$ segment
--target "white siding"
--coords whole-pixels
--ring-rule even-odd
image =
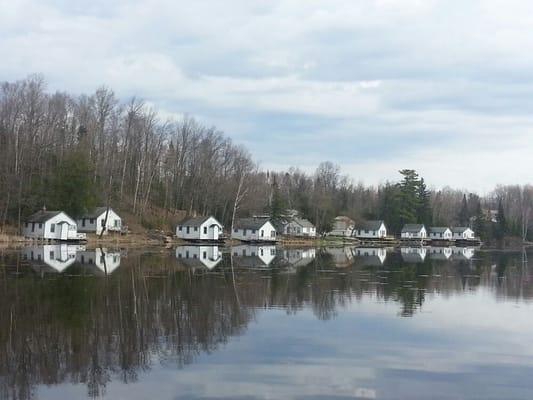
[[[447,229],[443,232],[430,232],[429,234],[429,238],[434,239],[447,240],[452,239],[452,231],[449,229]]]
[[[402,232],[401,234],[401,238],[412,239],[422,239],[427,238],[427,232],[425,228],[423,227],[420,231],[416,232]]]
[[[387,231],[385,225],[384,226],[383,222],[378,230],[366,230],[362,229],[356,230],[356,237],[361,238],[371,238],[375,239],[380,238],[385,238],[387,235]]]
[[[77,224],[79,232],[89,232],[98,234],[101,234],[102,228],[105,220],[106,212],[105,211],[95,218],[88,218],[84,217],[77,220]],[[110,208],[109,211],[106,225],[106,229],[103,234],[106,234],[113,231],[120,232],[122,228],[122,219],[114,210]]]

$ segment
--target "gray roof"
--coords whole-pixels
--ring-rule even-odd
[[[425,226],[422,224],[405,224],[403,228],[402,227],[402,232],[419,232]]]
[[[308,228],[313,228],[315,227],[309,220],[301,218],[294,218],[288,222],[291,223],[295,223],[303,227]]]
[[[366,221],[357,225],[358,229],[368,230],[371,231],[375,231],[379,230],[381,226],[385,222],[382,220],[369,220],[371,221]]]
[[[451,228],[452,232],[462,233],[463,232],[467,230],[467,229],[471,229],[468,227],[453,227],[455,228]]]
[[[451,228],[445,227],[430,227],[429,230],[430,233],[442,233]]]
[[[269,218],[240,218],[242,219],[237,219],[234,224],[234,229],[256,229],[256,230],[260,228],[266,223],[270,221]]]
[[[94,210],[83,215],[79,218],[85,218],[83,219],[92,218],[97,218],[103,214],[107,211],[107,206],[101,206],[103,207],[98,207],[94,209]],[[109,210],[111,211],[112,209],[110,206]]]
[[[42,210],[30,215],[27,219],[26,217],[26,222],[30,222],[43,223],[56,216],[60,214],[63,211],[42,211]]]
[[[199,226],[201,225],[208,220],[212,216],[200,216],[196,217],[187,217],[180,222],[179,221],[178,225],[185,226]]]

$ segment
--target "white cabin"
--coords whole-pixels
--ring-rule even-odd
[[[452,250],[452,260],[461,261],[470,260],[474,257],[475,253],[475,248],[471,247],[453,247]]]
[[[236,266],[244,268],[265,268],[269,266],[275,258],[277,253],[275,245],[241,245],[239,246],[235,246],[230,249],[233,260]]]
[[[190,267],[205,267],[210,270],[215,268],[222,260],[222,254],[218,246],[205,246],[178,246],[175,251],[176,257],[180,263],[184,264]]]
[[[307,265],[315,259],[316,255],[316,249],[314,248],[297,249],[293,248],[283,249],[283,259],[286,263],[292,267],[299,267]]]
[[[193,217],[187,218],[180,222],[176,228],[176,237],[182,239],[187,240],[218,241],[222,232],[223,226],[212,216],[203,216],[199,217]]]
[[[446,227],[432,227],[430,228],[429,229],[429,238],[433,240],[451,240],[452,238],[452,232],[450,228]]]
[[[453,239],[458,240],[473,240],[475,239],[475,235],[473,230],[467,227],[454,227],[456,228],[452,228],[453,238]]]
[[[283,227],[283,235],[302,237],[316,237],[316,228],[311,222],[306,219],[296,217],[285,223]]]
[[[275,242],[277,238],[276,235],[276,230],[274,226],[268,218],[246,218],[235,220],[233,231],[231,235],[232,239],[235,239],[243,241],[258,241]]]
[[[39,267],[39,269],[44,266],[51,272],[56,272],[61,273],[74,263],[76,259],[77,250],[78,251],[86,248],[83,246],[63,244],[57,244],[37,246],[31,246],[24,248],[22,252],[23,258],[35,267]]]
[[[47,211],[43,210],[32,215],[27,218],[23,227],[23,236],[29,238],[66,241],[71,240],[84,240],[86,237],[84,233],[78,233],[76,222],[63,211]]]
[[[78,231],[83,232],[101,234],[104,230],[104,235],[110,232],[120,232],[122,229],[122,219],[113,209],[105,207],[98,207],[92,213],[88,213],[77,219],[77,223]],[[107,215],[107,221],[106,218],[106,213]]]
[[[118,251],[109,251],[105,248],[97,248],[93,250],[83,251],[79,251],[76,256],[76,261],[84,267],[87,268],[92,268],[95,273],[99,275],[101,274],[108,275],[115,271],[120,266],[121,260],[121,253]]]
[[[374,221],[367,221],[363,223],[356,227],[355,232],[355,237],[363,239],[381,239],[387,237],[387,229],[383,220],[376,220]]]
[[[333,266],[337,268],[343,268],[347,267],[352,266],[355,253],[355,248],[349,247],[332,247],[330,248],[326,248],[326,252],[330,254],[334,265]]]
[[[334,220],[333,225],[333,229],[327,234],[333,236],[352,237],[354,234],[355,226],[355,222],[350,218],[346,216],[337,216]]]
[[[401,234],[401,238],[404,239],[423,239],[427,238],[427,231],[424,225],[422,224],[406,224],[402,229]]]

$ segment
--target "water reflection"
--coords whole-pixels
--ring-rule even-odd
[[[318,398],[336,394],[343,397],[410,398],[489,398],[489,389],[502,396],[502,392],[478,378],[484,373],[499,386],[507,368],[514,366],[513,376],[522,377],[533,370],[533,363],[520,358],[527,347],[527,328],[515,320],[526,317],[528,309],[516,309],[517,304],[526,304],[533,296],[532,273],[522,253],[480,252],[467,248],[407,248],[398,250],[378,248],[283,249],[272,246],[238,246],[226,249],[215,246],[181,246],[173,250],[130,251],[125,253],[103,249],[56,247],[29,248],[0,254],[0,399],[145,398],[146,393],[164,386],[157,398],[261,398],[271,384],[272,398],[298,398],[296,387],[309,390],[299,397]],[[510,343],[500,351],[504,366],[488,352],[478,354],[473,362],[481,371],[455,364],[482,342],[487,350],[496,344],[485,327],[497,329],[498,318],[490,319],[500,309],[513,316],[516,326],[506,323],[502,341],[513,335],[526,335],[521,347]],[[469,397],[454,391],[463,382],[449,371],[465,372],[481,386]],[[424,330],[439,325],[436,339],[423,336]],[[42,274],[42,268],[65,273]],[[463,337],[476,337],[476,343],[467,342]],[[298,381],[298,376],[308,376],[309,382]],[[107,278],[96,279],[91,275],[101,276],[107,271]],[[528,398],[515,391],[513,398]],[[468,311],[466,322],[459,317]],[[401,320],[397,316],[416,317]],[[176,384],[182,394],[176,395]]]

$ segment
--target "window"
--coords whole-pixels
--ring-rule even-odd
[[[86,221],[84,217],[82,220],[82,227],[85,227],[86,225]]]
[[[264,254],[264,251],[261,247],[260,252],[261,256],[265,255]]]
[[[271,231],[271,237],[275,237],[276,236],[276,232],[275,231]]]
[[[236,227],[234,230],[234,233],[238,233],[238,229]]]
[[[203,259],[206,259],[207,257],[207,253],[205,250],[203,253]]]
[[[102,219],[101,222],[101,227],[105,227],[105,219]]]
[[[42,229],[42,223],[39,223],[39,229]]]
[[[256,254],[253,250],[251,253],[252,258],[253,257],[257,256],[256,255]]]
[[[25,224],[26,229],[27,228],[29,227],[29,223],[27,221]]]
[[[94,224],[95,222],[94,218],[90,218],[89,222],[90,224]]]
[[[50,259],[53,260],[55,255],[54,252],[55,251],[50,251]]]
[[[178,253],[178,258],[182,258],[182,254],[180,253]]]
[[[247,230],[245,229],[243,229],[243,236],[245,236],[247,232]]]
[[[260,236],[263,237],[264,237],[264,230],[261,230],[260,232]]]
[[[194,228],[194,231],[198,231],[198,227],[196,225]]]
[[[36,231],[35,230],[35,223],[32,223],[32,232]]]
[[[206,227],[203,228],[204,234],[207,234],[208,230],[208,228]]]
[[[181,231],[182,231],[182,226],[178,226],[178,230]]]
[[[55,232],[55,224],[51,224],[50,228],[50,232],[53,233]]]
[[[189,252],[187,249],[186,254],[186,258],[189,258]]]
[[[188,225],[186,228],[186,233],[189,234],[190,232],[190,228]]]

